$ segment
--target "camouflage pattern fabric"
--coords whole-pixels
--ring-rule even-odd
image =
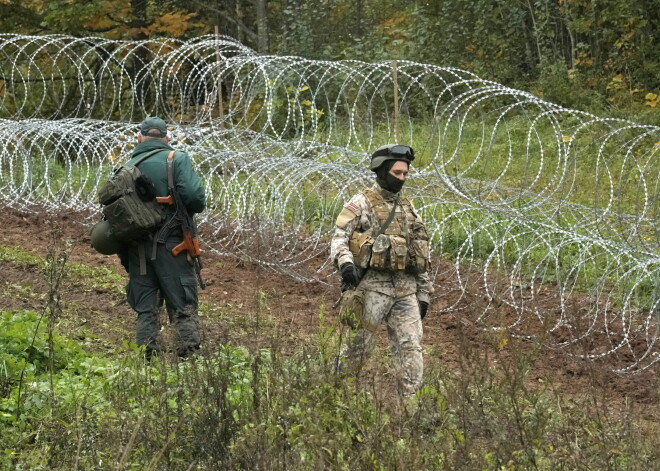
[[[355,263],[348,242],[352,234],[356,230],[360,232],[377,231],[379,227],[377,215],[372,209],[366,197],[361,193],[357,193],[344,206],[338,218],[331,244],[331,258],[337,267],[347,262]],[[403,272],[389,272],[382,270],[367,269],[366,272],[361,269],[362,280],[360,287],[367,290],[373,290],[394,297],[401,297],[416,292],[419,301],[430,302],[430,295],[434,292],[427,272],[415,275]],[[390,210],[396,198],[396,194],[384,190],[376,184],[370,189],[382,195]],[[415,221],[422,225],[422,219],[415,213]],[[397,207],[397,212],[401,211],[401,207]]]
[[[411,396],[421,383],[423,368],[421,348],[422,330],[418,301],[429,302],[433,289],[429,276],[426,272],[415,275],[401,271],[389,271],[370,268],[359,270],[361,278],[358,288],[365,290],[364,305],[364,314],[366,323],[374,325],[386,323],[392,354],[395,360],[399,391],[403,396]],[[338,217],[331,244],[331,258],[337,267],[347,262],[355,263],[349,247],[349,241],[354,231],[376,234],[380,227],[377,216],[364,193],[357,193],[346,203]],[[338,362],[338,367],[343,370],[356,368],[371,353],[375,341],[372,330],[362,328],[351,333],[348,343],[341,353]],[[397,206],[397,212],[409,210],[413,211],[413,217],[399,214],[395,216],[398,220],[423,225],[421,218],[415,213],[411,204],[403,207]],[[370,190],[381,194],[390,211],[398,196],[381,188],[376,183]],[[403,228],[407,231],[411,228]]]
[[[367,323],[373,325],[386,324],[390,345],[391,353],[394,359],[399,394],[404,397],[411,397],[421,384],[423,373],[423,362],[421,342],[422,338],[422,322],[420,317],[418,301],[414,294],[402,297],[396,298],[373,291],[366,291],[364,301],[364,318]],[[347,343],[340,354],[338,368],[342,371],[348,371],[357,374],[362,364],[371,353],[374,347],[376,339],[373,330],[364,328],[349,333]]]

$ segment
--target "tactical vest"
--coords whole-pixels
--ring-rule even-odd
[[[354,231],[349,242],[349,248],[353,254],[355,264],[362,268],[373,268],[388,271],[403,271],[413,274],[419,274],[427,271],[430,259],[428,235],[423,224],[418,221],[412,205],[408,199],[402,197],[398,202],[394,216],[383,232],[379,234],[387,221],[391,210],[381,195],[371,189],[361,191],[369,203],[378,221],[377,225],[373,224],[370,230],[363,232]]]

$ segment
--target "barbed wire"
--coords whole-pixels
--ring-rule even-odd
[[[261,56],[227,37],[207,36],[188,41],[170,40],[127,41],[59,36],[24,36],[0,34],[0,195],[5,204],[25,210],[34,205],[50,210],[100,211],[95,194],[113,167],[126,160],[135,143],[136,126],[145,116],[160,115],[170,123],[173,145],[191,155],[205,182],[208,209],[200,218],[206,249],[257,263],[297,279],[334,282],[333,268],[326,257],[335,219],[346,199],[374,179],[367,167],[370,153],[381,144],[394,141],[414,145],[418,157],[405,191],[427,222],[437,262],[432,273],[439,282],[432,310],[465,317],[485,327],[503,330],[524,338],[541,336],[546,344],[594,359],[606,358],[616,372],[638,372],[658,362],[659,268],[658,211],[660,128],[568,109],[457,69],[403,61],[377,63],[313,61],[299,57]]]

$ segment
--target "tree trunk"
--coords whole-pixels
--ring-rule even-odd
[[[356,0],[356,16],[355,33],[356,39],[361,39],[363,35],[363,24],[364,7],[363,0]]]
[[[257,21],[258,51],[262,53],[268,53],[268,36],[267,13],[267,0],[255,0],[256,5]]]
[[[235,0],[235,14],[237,23],[242,23],[243,14],[240,0]],[[236,33],[236,37],[240,44],[245,44],[245,38],[243,29],[237,26]]]
[[[147,24],[146,10],[147,8],[147,0],[131,0],[131,7],[133,19],[130,23],[131,29],[131,38],[134,40],[144,39],[146,36],[143,29]]]
[[[148,108],[148,90],[150,85],[150,81],[145,73],[148,67],[148,50],[142,46],[134,51],[133,65],[131,73],[134,85],[133,97],[134,103],[139,107],[143,107]],[[130,24],[131,28],[131,38],[134,40],[141,40],[147,38],[144,29],[147,25],[147,17],[146,13],[147,7],[147,0],[131,0],[131,6],[133,18]]]

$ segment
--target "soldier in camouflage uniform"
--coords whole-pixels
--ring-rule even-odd
[[[371,352],[375,344],[374,329],[384,322],[387,326],[391,349],[395,362],[399,393],[406,398],[412,396],[421,384],[423,370],[422,347],[422,320],[426,314],[433,289],[427,272],[430,261],[428,237],[424,224],[410,202],[399,194],[408,173],[410,162],[414,161],[414,151],[411,147],[391,144],[379,148],[372,155],[371,168],[377,176],[375,185],[353,196],[344,206],[337,219],[331,246],[331,259],[340,270],[342,278],[342,290],[353,289],[364,290],[364,307],[357,330],[352,333],[338,360],[338,368],[358,366]]]

